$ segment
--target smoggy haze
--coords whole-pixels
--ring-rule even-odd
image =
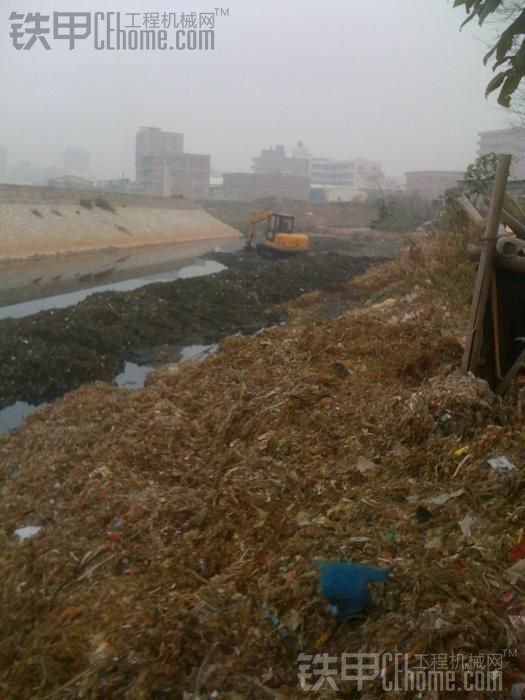
[[[324,3],[301,0],[224,0],[178,2],[131,0],[99,3],[83,0],[34,0],[23,3],[0,0],[0,76],[2,83],[0,146],[8,146],[10,162],[25,159],[36,165],[60,165],[64,147],[86,148],[90,153],[93,173],[99,177],[134,176],[134,138],[139,125],[156,126],[184,133],[186,151],[212,154],[212,167],[228,170],[249,170],[251,157],[270,144],[282,143],[291,146],[301,138],[315,155],[336,158],[360,157],[381,161],[385,172],[395,174],[412,169],[461,169],[475,157],[477,131],[508,126],[511,116],[496,105],[495,98],[484,99],[484,88],[491,72],[481,64],[486,48],[475,25],[458,32],[464,15],[445,0],[330,0]],[[36,45],[29,51],[16,51],[10,43],[10,11],[51,13],[55,11],[185,12],[210,10],[217,6],[228,8],[231,16],[217,19],[214,52],[122,52],[96,51],[88,40],[72,51],[54,41],[49,52]]]

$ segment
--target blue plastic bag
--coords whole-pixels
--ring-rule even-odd
[[[333,562],[324,560],[314,560],[314,564],[320,569],[320,588],[322,595],[331,603],[331,612],[339,621],[360,613],[371,603],[371,596],[368,587],[369,582],[383,582],[391,572],[391,568],[378,568],[346,561]]]

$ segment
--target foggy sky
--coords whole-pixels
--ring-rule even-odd
[[[89,0],[0,0],[0,145],[8,146],[10,163],[24,158],[36,165],[60,165],[64,147],[86,148],[90,153],[93,174],[99,177],[134,177],[134,133],[142,124],[185,133],[186,151],[211,154],[213,167],[225,170],[250,170],[251,158],[264,147],[277,144],[294,145],[300,138],[316,156],[338,158],[360,157],[381,161],[387,174],[400,174],[413,169],[462,169],[475,158],[477,131],[509,126],[510,113],[497,106],[495,97],[484,98],[484,88],[492,72],[481,63],[486,49],[480,29],[473,25],[458,31],[465,14],[445,0],[215,0],[155,0]],[[64,42],[47,52],[37,45],[28,51],[17,51],[11,47],[9,15],[11,11],[51,13],[56,10],[141,12],[208,11],[215,7],[229,8],[230,17],[217,19],[214,52],[114,52],[94,50],[89,39],[70,52]]]

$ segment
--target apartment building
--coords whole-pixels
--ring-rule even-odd
[[[210,156],[184,152],[184,135],[176,132],[167,132],[155,127],[141,127],[136,136],[136,190],[145,194],[164,196],[181,196],[191,199],[207,198],[209,191],[210,163]]]

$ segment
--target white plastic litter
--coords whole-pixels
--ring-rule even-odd
[[[37,534],[42,528],[42,526],[25,526],[27,527],[18,528],[14,534],[22,541],[29,539]]]

